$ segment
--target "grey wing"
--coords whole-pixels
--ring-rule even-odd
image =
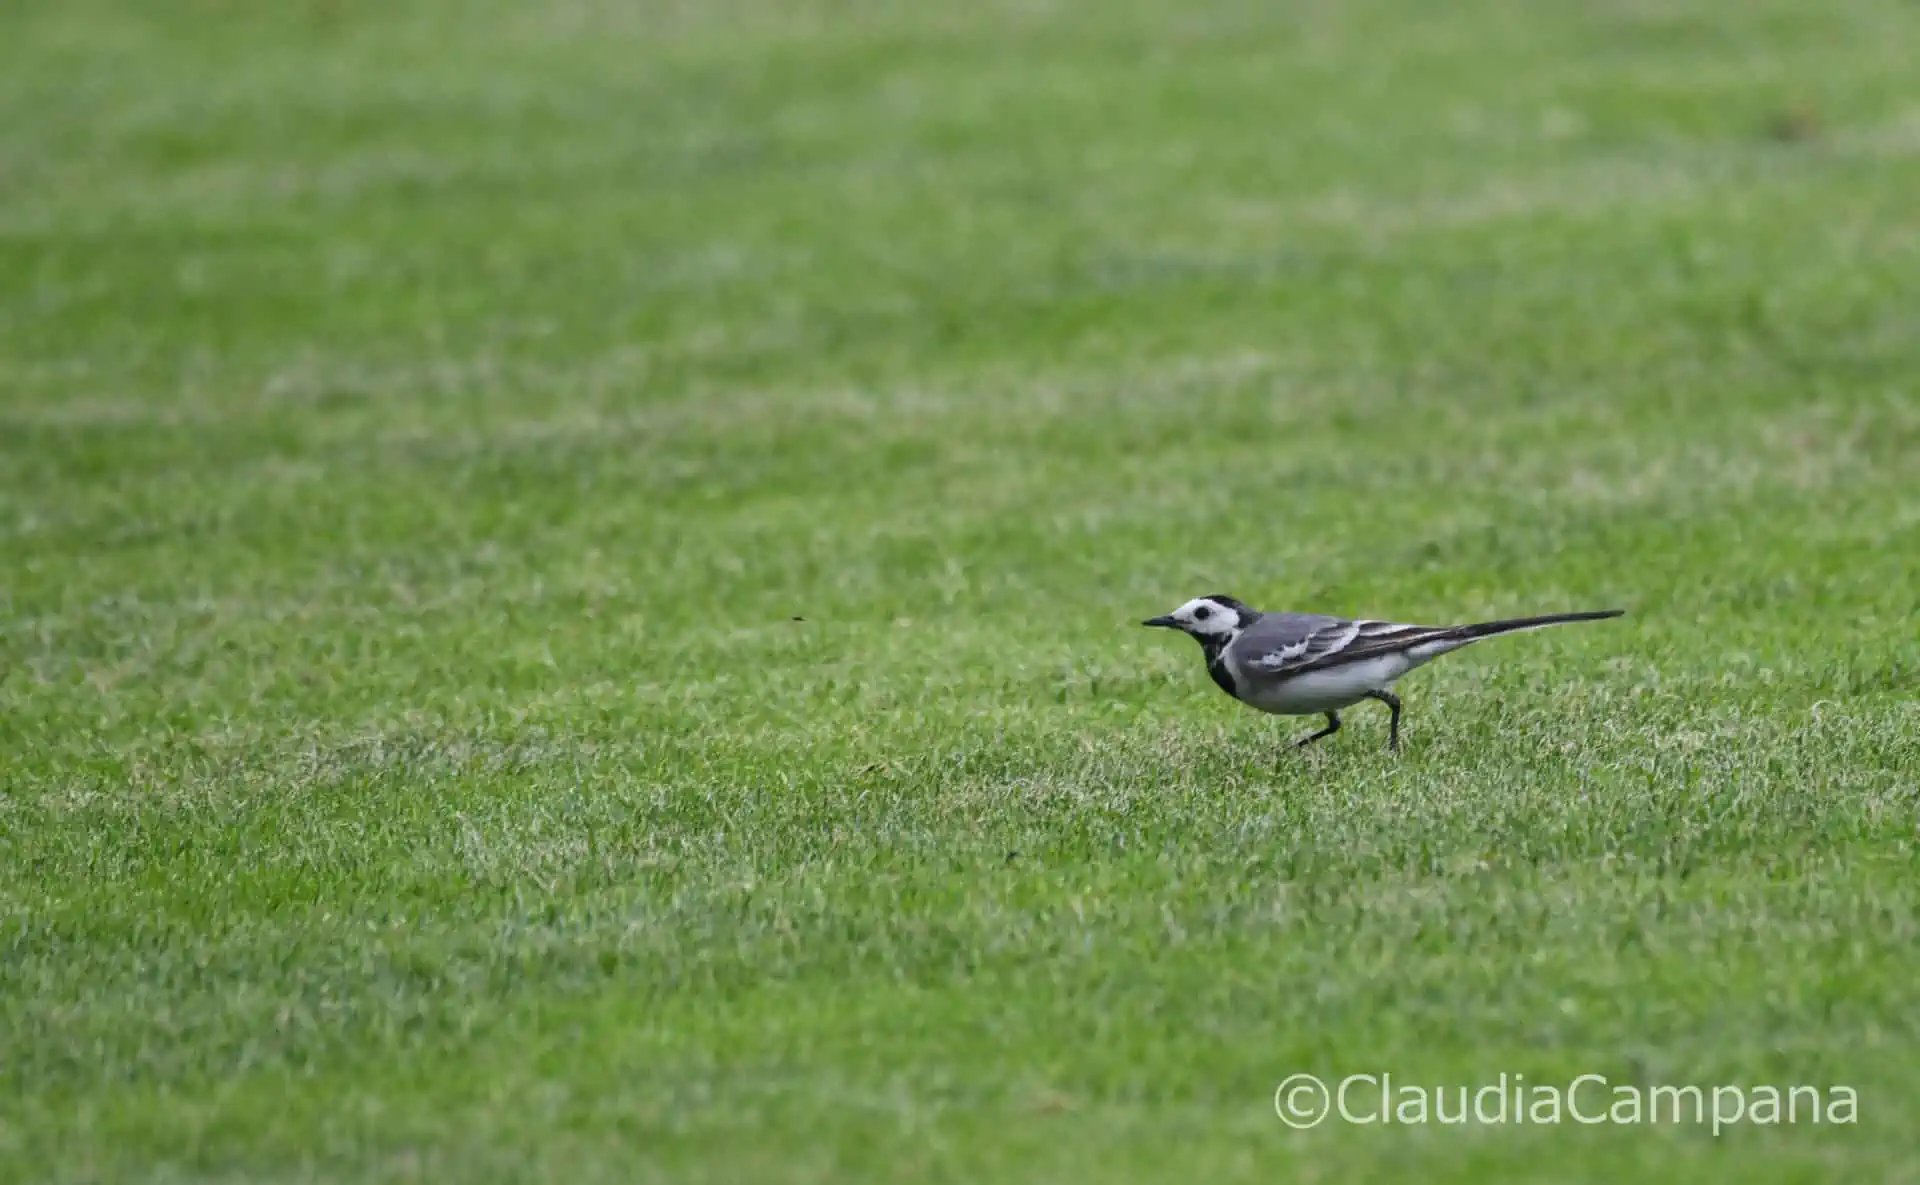
[[[1451,632],[1451,627],[1416,626],[1373,620],[1352,620],[1322,615],[1282,613],[1264,615],[1236,641],[1236,659],[1244,669],[1271,675],[1290,675],[1408,648]]]
[[[1356,636],[1358,623],[1333,616],[1296,613],[1269,613],[1262,616],[1244,631],[1234,644],[1236,662],[1244,669],[1269,674],[1283,674],[1339,652]]]

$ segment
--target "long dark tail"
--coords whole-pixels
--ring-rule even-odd
[[[1458,626],[1448,632],[1452,636],[1464,640],[1471,640],[1509,632],[1514,632],[1567,623],[1615,618],[1624,615],[1624,609],[1603,610],[1553,614],[1510,619]]]

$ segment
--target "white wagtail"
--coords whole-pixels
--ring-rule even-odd
[[[1554,614],[1455,626],[1422,626],[1289,612],[1263,613],[1223,594],[1194,598],[1170,614],[1145,620],[1143,626],[1181,629],[1201,643],[1210,676],[1230,696],[1259,710],[1280,715],[1326,715],[1327,726],[1297,743],[1302,747],[1339,731],[1342,723],[1337,711],[1369,698],[1385,703],[1391,712],[1389,748],[1397,749],[1402,703],[1388,688],[1401,676],[1436,657],[1486,637],[1571,622],[1613,618],[1625,613],[1620,609]]]

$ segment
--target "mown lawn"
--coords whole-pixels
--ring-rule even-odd
[[[27,0],[0,8],[0,1179],[11,1181],[1074,1182],[1920,1180],[1920,790],[1920,8],[1900,0],[1069,2],[318,0]],[[1625,620],[1493,641],[1409,676],[1403,754],[1371,706],[1314,751],[1285,747],[1316,724],[1256,716],[1211,687],[1194,646],[1136,623],[1213,591],[1258,604],[1434,622],[1620,604]],[[1298,1070],[1470,1089],[1494,1081],[1851,1087],[1854,1123],[1284,1127],[1274,1087]]]

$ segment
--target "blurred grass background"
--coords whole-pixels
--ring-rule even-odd
[[[984,3],[232,3],[26,0],[0,10],[0,1175],[17,1180],[1619,1180],[1912,1180],[1916,798],[1920,467],[1920,11],[1905,3]],[[1133,624],[1209,591],[1282,607],[1433,621],[1624,604],[1625,622],[1493,642],[1409,678],[1406,754],[1389,759],[1378,712],[1310,754],[1211,688],[1192,647]],[[1298,1069],[1467,1087],[1491,1080],[1852,1084],[1857,1125],[1283,1129],[1272,1088]]]

